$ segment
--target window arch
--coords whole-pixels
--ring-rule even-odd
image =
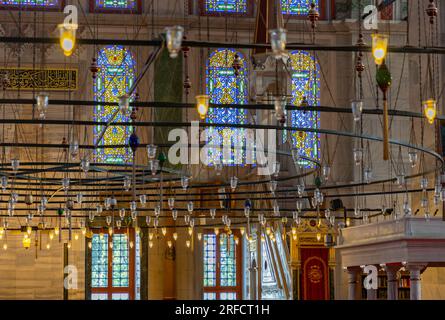
[[[312,3],[315,3],[316,7],[318,11],[320,10],[319,5],[320,0],[281,0],[282,12],[284,14],[289,15],[293,15],[304,16],[308,15]]]
[[[130,51],[121,46],[107,46],[99,51],[97,61],[99,71],[95,80],[94,87],[94,95],[95,101],[104,102],[118,102],[120,97],[128,92],[134,81],[135,75],[135,61]],[[112,163],[128,163],[131,159],[132,153],[130,148],[125,147],[123,148],[98,148],[95,152],[97,162]],[[116,126],[110,125],[107,129],[99,145],[126,145],[132,130],[132,127]],[[119,106],[96,106],[94,110],[94,120],[101,122],[108,121]],[[130,121],[130,116],[119,112],[113,121],[118,122],[126,122]],[[94,133],[95,143],[104,126],[99,125],[95,127]]]
[[[292,96],[291,104],[299,106],[305,97],[310,106],[318,106],[320,102],[320,84],[319,65],[314,55],[304,51],[293,51],[290,55],[291,62],[292,82],[291,86]],[[320,143],[319,134],[314,132],[292,131],[291,136],[292,146],[298,150],[299,155],[304,156],[319,160],[320,152]],[[306,111],[292,110],[290,119],[292,127],[311,128],[315,129],[319,128],[319,112],[315,111]],[[300,164],[307,167],[314,166],[310,161],[300,160]]]
[[[211,53],[207,61],[206,76],[206,90],[212,104],[243,104],[247,103],[248,95],[247,65],[244,55],[232,49],[217,49]],[[208,144],[213,145],[221,146],[221,150],[210,148],[209,153],[211,164],[216,163],[221,163],[226,165],[245,164],[245,151],[241,149],[245,146],[245,139],[243,139],[243,129],[239,129],[227,127],[213,127],[208,130],[212,137]],[[207,117],[206,122],[211,123],[245,124],[247,119],[246,109],[224,108],[210,108]],[[236,54],[241,58],[241,67],[236,75],[232,65]],[[224,155],[222,148],[224,146],[238,147],[230,150],[230,155]]]

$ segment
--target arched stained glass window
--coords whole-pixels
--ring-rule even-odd
[[[293,51],[290,55],[291,62],[292,82],[291,88],[292,90],[292,97],[291,104],[298,106],[302,103],[304,96],[310,106],[318,106],[320,101],[320,84],[319,67],[318,63],[313,55],[307,52],[301,51]],[[292,143],[293,147],[299,149],[299,154],[314,159],[319,159],[320,149],[320,143],[319,134],[312,132],[294,131],[291,135]],[[319,112],[313,111],[305,111],[293,110],[291,113],[291,127],[310,128],[315,129],[319,127]],[[310,162],[301,160],[301,165],[309,167],[314,166]]]
[[[241,53],[231,49],[219,49],[212,52],[209,57],[207,64],[206,76],[207,92],[210,98],[210,102],[216,104],[242,104],[246,103],[248,98],[247,75],[247,68],[245,58]],[[242,149],[245,144],[245,139],[243,139],[243,129],[239,129],[227,127],[213,127],[208,130],[213,136],[207,144],[221,146],[220,150],[211,148],[209,152],[210,160],[210,164],[221,163],[226,165],[245,164],[245,151]],[[232,108],[210,108],[206,120],[209,123],[245,124],[247,119],[245,110]],[[235,72],[232,66],[236,53],[242,61],[238,76]],[[231,150],[226,153],[222,151],[224,146]]]
[[[299,15],[304,16],[308,14],[311,7],[311,3],[315,3],[317,11],[319,11],[320,10],[319,5],[319,1],[317,0],[281,0],[282,12],[283,14],[292,15]]]
[[[205,13],[229,13],[242,14],[247,13],[247,0],[204,0],[204,9]]]
[[[99,69],[94,85],[94,96],[96,101],[105,102],[118,102],[120,97],[127,93],[134,81],[135,75],[135,61],[130,51],[121,46],[107,46],[98,52],[97,62]],[[110,163],[128,163],[131,159],[132,153],[130,148],[98,148],[95,153],[97,162]],[[128,143],[128,139],[131,133],[132,127],[116,126],[110,125],[107,129],[99,145],[124,145]],[[118,108],[118,106],[95,106],[94,120],[104,122],[109,121],[111,117]],[[126,122],[130,121],[130,117],[119,112],[113,122]],[[104,127],[100,125],[95,127],[95,142],[96,142]]]
[[[0,2],[0,6],[4,7],[23,8],[49,8],[60,9],[61,7],[61,0],[1,0]]]

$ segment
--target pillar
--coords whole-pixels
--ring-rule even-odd
[[[257,267],[255,258],[253,258],[251,264],[249,268],[250,276],[250,283],[249,290],[250,288],[249,296],[250,300],[258,300],[257,291]]]
[[[387,299],[390,300],[398,300],[398,287],[397,272],[399,271],[400,267],[401,266],[391,265],[386,265],[385,268],[387,276]]]
[[[421,271],[423,271],[426,266],[425,264],[407,264],[407,266],[406,266],[410,273],[410,300],[421,300]]]
[[[347,268],[348,276],[348,300],[360,300],[361,293],[360,290],[361,286],[360,283],[362,270],[361,268],[357,266],[358,267],[349,267]]]

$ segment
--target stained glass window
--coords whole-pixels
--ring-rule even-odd
[[[57,9],[61,7],[61,0],[0,0],[0,6],[7,7],[22,8],[26,9],[27,8],[53,8]]]
[[[281,0],[282,12],[283,14],[294,15],[298,15],[305,16],[308,14],[311,7],[311,3],[315,3],[317,11],[319,12],[319,1],[317,0]]]
[[[140,300],[140,295],[136,292],[139,286],[133,282],[140,282],[140,240],[138,236],[134,234],[134,229],[129,234],[116,231],[111,238],[107,233],[94,233],[91,242],[91,300],[127,300],[135,298]],[[136,246],[132,242],[136,238]],[[136,264],[139,263],[139,268]]]
[[[318,63],[313,55],[307,52],[301,51],[293,51],[290,55],[291,60],[292,86],[292,97],[291,104],[300,106],[304,98],[305,98],[310,106],[318,106],[320,101],[320,82],[319,67]],[[314,132],[295,131],[291,133],[292,144],[294,148],[298,149],[298,154],[304,156],[318,160],[320,153],[320,143],[319,134]],[[319,112],[313,111],[305,111],[293,110],[291,113],[291,127],[310,128],[316,129],[319,128]],[[312,167],[313,163],[306,160],[300,160],[300,165],[307,167]]]
[[[207,93],[210,97],[210,102],[216,104],[242,104],[247,103],[248,96],[247,69],[245,58],[241,53],[231,49],[218,49],[211,53],[208,60],[206,74]],[[209,152],[210,164],[219,163],[227,165],[232,165],[236,164],[241,165],[245,163],[245,150],[241,149],[245,147],[244,130],[235,128],[223,127],[213,127],[208,130],[211,137],[207,143],[210,145],[220,146],[220,148],[210,148]],[[209,123],[245,124],[247,121],[246,111],[244,109],[226,108],[210,108],[206,120]],[[241,58],[241,68],[236,76],[235,71],[232,66],[236,54]],[[227,152],[223,152],[226,147]]]
[[[139,11],[139,5],[137,0],[92,0],[94,4],[94,10],[122,10]]]
[[[130,51],[121,46],[107,46],[98,52],[97,62],[99,69],[94,85],[94,96],[96,101],[105,102],[118,102],[120,97],[127,93],[134,81],[135,75],[135,61]],[[99,148],[95,150],[96,162],[109,163],[129,163],[132,157],[132,153],[129,147],[121,148]],[[99,145],[124,145],[128,144],[128,139],[132,131],[131,127],[109,125]],[[95,106],[94,120],[104,122],[109,121],[117,109],[118,111],[118,106]],[[129,122],[130,118],[128,114],[123,114],[119,111],[117,115],[114,119],[114,122]],[[101,133],[104,127],[100,125],[95,127],[95,142]]]
[[[238,280],[237,274],[240,270],[241,252],[240,247],[236,245],[234,234],[228,235],[224,233],[217,235],[213,233],[203,235],[203,277],[204,291],[203,298],[206,300],[234,300],[241,296],[241,285]]]
[[[249,0],[204,0],[205,2],[205,12],[208,13],[247,13],[247,1]]]
[[[92,243],[92,278],[91,276],[92,283],[92,287],[102,288],[108,286],[108,235],[104,235],[100,236],[99,234],[93,234]],[[97,299],[101,299],[104,297],[98,296]]]

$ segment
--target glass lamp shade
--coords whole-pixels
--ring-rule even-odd
[[[174,208],[175,198],[173,197],[169,197],[168,200],[168,205],[170,210],[172,210]]]
[[[210,212],[210,216],[213,220],[215,218],[216,214],[216,209],[215,208],[212,208],[208,211]]]
[[[161,212],[161,208],[160,205],[156,205],[154,209],[155,216],[159,216]]]
[[[184,191],[185,190],[186,190],[189,184],[189,182],[190,178],[185,176],[182,176],[181,179],[181,185]]]
[[[283,97],[279,96],[274,98],[274,106],[276,119],[281,123],[285,123],[286,121],[286,97]]]
[[[76,42],[76,32],[78,28],[78,24],[70,24],[64,23],[58,25],[60,45],[63,51],[65,56],[71,56],[74,50]]]
[[[90,167],[90,163],[89,159],[85,158],[84,157],[81,161],[81,168],[84,172],[85,174],[88,173]]]
[[[231,176],[230,183],[231,189],[233,190],[237,188],[238,182],[239,179],[235,176],[233,176],[232,178]]]
[[[140,196],[139,194],[139,200],[142,206],[145,206],[147,201],[147,196],[145,194],[141,194]]]
[[[7,176],[1,176],[0,181],[0,182],[3,192],[7,190],[6,189],[8,185],[8,180]]]
[[[398,174],[396,178],[397,180],[397,185],[400,185],[398,186],[403,187],[405,184],[406,178],[405,180],[405,175],[403,174],[399,174],[399,176]]]
[[[422,178],[420,181],[420,186],[422,190],[426,190],[428,186],[428,179],[426,178]]]
[[[146,216],[146,220],[145,218],[146,222],[146,225],[149,226],[151,222],[151,217],[150,216]]]
[[[131,201],[130,204],[130,211],[132,212],[137,210],[137,205],[136,201]]]
[[[415,167],[417,165],[418,161],[418,153],[415,151],[409,151],[408,155],[409,157],[409,161],[411,165],[411,167]]]
[[[124,96],[120,96],[119,99],[118,106],[119,104],[119,110],[120,110],[123,115],[124,113],[124,115],[128,113],[130,106],[130,97],[127,95],[122,95]]]
[[[68,191],[70,184],[70,179],[68,178],[63,178],[62,181],[62,186],[65,191]]]
[[[80,193],[76,195],[76,200],[78,204],[81,204],[83,200],[83,195],[84,194]]]
[[[205,119],[208,112],[209,106],[209,96],[207,95],[198,95],[195,97],[196,101],[196,108],[199,115],[202,120],[204,120]]]
[[[281,168],[281,166],[280,162],[274,162],[272,165],[272,172],[274,176],[278,176]]]
[[[363,150],[360,148],[355,148],[353,151],[353,153],[354,161],[356,165],[360,165],[363,159]]]
[[[110,216],[106,216],[106,221],[107,225],[110,225],[112,221],[112,217]]]
[[[47,93],[41,92],[43,93],[39,93],[36,97],[36,107],[41,119],[44,119],[48,108],[49,97]]]
[[[73,139],[70,144],[69,147],[69,152],[70,154],[73,159],[78,155],[79,151],[79,144],[77,139]]]
[[[325,180],[328,180],[329,176],[330,176],[331,168],[329,165],[324,165],[322,168],[322,173]]]
[[[302,198],[305,190],[305,188],[304,184],[301,184],[297,185],[297,192],[299,197]]]
[[[176,220],[178,215],[178,211],[175,209],[173,210],[172,211],[172,217],[175,222]]]
[[[99,216],[103,211],[103,207],[101,205],[97,205],[96,208],[96,212]]]
[[[423,107],[425,116],[430,124],[433,124],[436,118],[437,112],[437,105],[436,100],[432,99],[429,99],[423,102]]]
[[[194,209],[194,205],[193,201],[189,201],[187,205],[187,209],[189,213],[192,213]]]
[[[147,146],[147,151],[148,159],[154,159],[156,157],[157,147],[156,145],[150,144],[148,145]]]
[[[11,165],[13,172],[17,173],[15,172],[17,172],[20,165],[20,160],[18,159],[12,159],[11,161]]]
[[[269,182],[269,188],[272,193],[274,193],[276,191],[277,185],[278,184],[276,180],[273,180]]]
[[[159,168],[160,162],[159,160],[155,159],[154,160],[150,160],[149,163],[150,168],[152,175],[156,175],[157,172]]]
[[[275,58],[278,59],[284,58],[286,54],[285,54],[287,38],[287,32],[286,30],[282,28],[277,28],[279,29],[274,29],[269,31],[269,34],[272,51]]]
[[[181,50],[181,46],[184,33],[184,28],[180,26],[173,26],[165,28],[166,38],[166,44],[171,58],[175,58],[177,57],[180,50]]]
[[[359,100],[355,100],[351,102],[351,107],[354,121],[360,121],[363,109],[363,101]]]
[[[366,183],[370,183],[371,179],[372,181],[373,173],[371,168],[365,168],[364,171],[364,180]]]
[[[372,33],[372,53],[374,58],[377,65],[381,65],[386,57],[388,44],[389,37],[387,35],[378,33],[374,33],[373,35]]]

